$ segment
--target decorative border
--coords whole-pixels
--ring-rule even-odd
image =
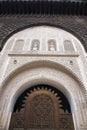
[[[60,15],[5,15],[7,16],[3,15],[5,16],[0,16],[0,25],[1,23],[0,30],[0,49],[2,50],[3,47],[5,43],[11,36],[19,31],[20,31],[27,28],[35,26],[39,26],[44,25],[57,27],[65,30],[71,33],[79,39],[83,45],[86,51],[87,51],[87,43],[86,45],[87,39],[87,17],[85,16],[68,16],[62,15],[64,16]]]
[[[66,15],[64,14],[71,15],[87,15],[87,1],[85,0],[83,2],[83,0],[76,2],[78,1],[71,1],[67,0],[69,1],[64,0],[60,1],[62,0],[50,0],[52,1],[48,0],[3,0],[1,1],[0,2],[0,14],[62,14]]]

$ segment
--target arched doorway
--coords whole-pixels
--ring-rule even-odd
[[[51,86],[42,84],[41,85],[37,85],[30,88],[23,92],[17,100],[15,106],[14,105],[14,110],[11,117],[10,125],[9,130],[74,130],[73,119],[72,120],[72,115],[69,103],[67,99],[66,98],[63,93],[62,93],[57,89]]]

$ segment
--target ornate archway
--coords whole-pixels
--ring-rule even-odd
[[[23,92],[17,100],[14,108],[14,112],[12,113],[10,125],[9,130],[21,130],[19,129],[28,130],[67,130],[74,130],[74,128],[72,116],[71,110],[68,101],[64,95],[58,90],[57,89],[47,85],[39,85],[35,86],[26,90],[27,91]]]
[[[0,79],[1,84],[0,89],[1,87],[0,96],[0,126],[1,130],[8,130],[12,112],[15,104],[16,100],[25,89],[29,88],[37,84],[48,84],[54,86],[63,93],[67,98],[70,104],[72,112],[75,130],[86,129],[87,129],[87,117],[86,113],[87,109],[86,84],[86,73],[83,71],[85,67],[86,69],[86,64],[85,53],[80,41],[74,36],[65,31],[58,28],[47,26],[37,26],[39,27],[34,27],[26,29],[13,35],[7,42],[4,47],[2,51],[1,60],[1,81]],[[23,113],[22,115],[24,119],[24,121],[27,120],[27,117],[23,116]],[[26,125],[23,126],[26,130],[29,126]],[[25,110],[27,107],[26,103],[27,104],[25,101]],[[32,93],[30,93],[29,97],[31,96],[32,98]],[[57,128],[56,124],[54,128],[54,129]],[[53,101],[53,107],[55,103]],[[58,104],[59,99],[56,103]],[[28,96],[27,98],[26,102],[27,100],[28,102]],[[54,112],[55,110],[56,106],[55,108],[54,106]],[[50,96],[50,100],[52,100]],[[55,115],[54,113],[54,117],[56,117]],[[48,93],[48,90],[44,90],[47,91]],[[48,96],[47,94],[45,97]],[[27,126],[27,128],[24,127]],[[5,58],[4,60],[2,59]]]

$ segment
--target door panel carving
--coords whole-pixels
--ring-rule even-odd
[[[22,103],[22,106],[20,111],[13,112],[12,115],[9,130],[74,130],[73,122],[72,118],[72,114],[63,110],[63,106],[61,98],[58,94],[59,93],[56,93],[50,89],[45,88],[41,87],[43,88],[34,89],[31,93],[29,92],[27,92],[26,97],[25,95],[24,99]]]

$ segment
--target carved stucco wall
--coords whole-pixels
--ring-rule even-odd
[[[86,53],[79,40],[71,34],[67,32],[57,28],[48,26],[41,26],[37,27],[29,28],[18,33],[12,36],[6,43],[6,44],[1,53],[0,70],[1,74],[0,81],[0,124],[1,130],[8,130],[8,128],[12,111],[16,100],[25,89],[37,84],[46,84],[55,86],[57,88],[65,94],[70,103],[73,116],[73,118],[75,130],[87,130],[87,116],[86,112],[87,108],[87,86],[86,88],[87,83],[86,81],[87,77],[86,60]],[[15,42],[14,38],[19,39],[18,44],[21,44],[20,40],[22,37],[22,39],[27,37],[29,39],[30,35],[35,36],[40,35],[37,37],[43,39],[44,33],[40,33],[39,34],[38,30],[46,33],[46,32],[50,30],[50,35],[53,36],[52,39],[60,39],[59,35],[57,38],[58,33],[59,31],[62,36],[62,40],[60,40],[60,42],[55,42],[58,44],[62,45],[57,51],[57,49],[50,51],[45,48],[43,52],[44,45],[45,47],[46,42],[45,41],[43,45],[42,50],[34,50],[32,53],[32,50],[26,50],[27,48],[26,46],[24,51],[23,47],[19,52],[18,48],[16,48],[21,46],[17,45],[14,51],[14,45],[16,45],[16,40]],[[77,48],[73,51],[69,51],[67,52],[63,49],[62,49],[63,45],[62,41],[63,41],[65,36],[69,39],[67,40],[73,39],[73,45]],[[46,38],[50,38],[47,32]],[[30,43],[29,45],[33,44],[32,43],[32,39]],[[52,35],[55,34],[55,36]],[[31,30],[34,29],[33,31]]]
[[[0,48],[2,48],[6,42],[9,37],[15,33],[26,28],[34,26],[45,25],[50,25],[52,26],[61,28],[71,33],[76,36],[80,40],[84,47],[87,52],[87,17],[85,16],[66,16],[56,15],[52,16],[48,15],[34,15],[36,16],[30,15],[3,15],[1,16],[0,17]]]

